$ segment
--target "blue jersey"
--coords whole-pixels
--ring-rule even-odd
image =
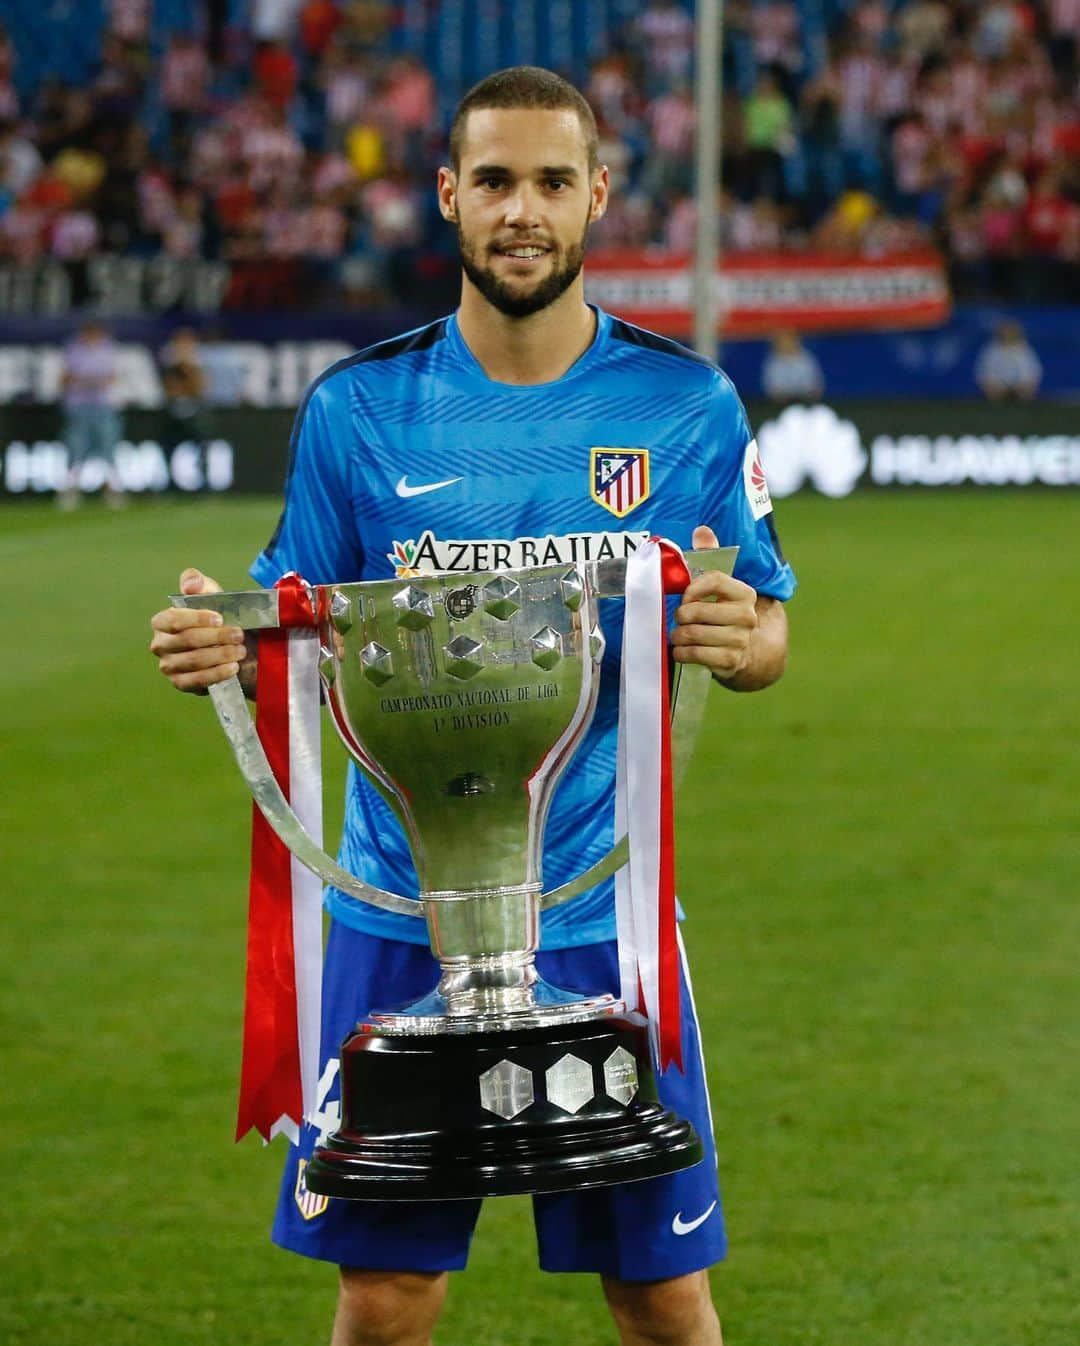
[[[740,547],[734,574],[760,592],[786,601],[796,584],[778,545],[765,481],[743,407],[728,379],[716,366],[676,344],[598,311],[594,343],[558,381],[521,387],[491,381],[468,349],[452,316],[349,357],[323,373],[304,397],[293,433],[284,509],[274,536],[251,568],[255,579],[268,586],[292,569],[313,584],[385,579],[415,571],[496,569],[625,555],[654,533],[689,547],[694,526],[708,523],[722,544]],[[545,889],[557,887],[601,859],[613,842],[615,761],[622,603],[605,599],[600,604],[607,645],[594,721],[557,787],[546,826],[542,870]],[[372,884],[408,895],[418,887],[406,840],[386,802],[351,764],[340,858],[345,867]],[[613,880],[543,914],[543,947],[556,948],[614,938]],[[344,924],[381,936],[427,942],[425,923],[372,907],[329,889],[326,906]]]

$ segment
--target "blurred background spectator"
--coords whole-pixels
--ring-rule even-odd
[[[204,383],[202,392],[211,415],[214,408],[242,406],[246,398],[246,367],[234,344],[228,341],[223,330],[215,326],[204,332],[199,351],[199,356]]]
[[[824,376],[818,360],[802,343],[797,333],[784,329],[774,336],[762,369],[762,386],[767,399],[778,405],[785,405],[792,402],[820,400],[824,393]]]
[[[64,351],[61,395],[64,422],[63,438],[68,450],[68,474],[66,484],[57,494],[57,504],[61,509],[70,510],[78,506],[82,495],[82,468],[87,459],[98,459],[108,464],[110,476],[105,485],[106,502],[115,507],[123,504],[123,494],[113,477],[115,450],[122,432],[120,416],[111,398],[117,372],[116,349],[105,327],[95,319],[83,323]]]
[[[207,383],[199,339],[193,328],[181,327],[176,330],[160,352],[159,358],[166,416],[166,438],[170,446],[186,441],[201,442],[207,438],[208,427],[205,422],[206,389]]]
[[[1027,341],[1022,327],[1012,320],[1000,323],[993,337],[980,352],[976,360],[975,377],[979,388],[989,400],[1013,398],[1027,401],[1035,398],[1042,376],[1042,366],[1035,352]]]

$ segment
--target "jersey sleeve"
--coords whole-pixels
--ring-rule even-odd
[[[314,386],[299,409],[290,442],[290,461],[286,482],[284,508],[272,538],[251,566],[250,574],[267,588],[289,571],[296,571],[309,583],[322,584],[360,579],[364,555],[355,523],[353,472],[349,446],[353,438],[348,401],[348,384],[343,380],[328,379]]]
[[[739,550],[734,569],[735,576],[760,593],[785,601],[793,595],[797,584],[793,571],[784,558],[776,530],[772,504],[756,444],[743,405],[727,377],[718,372],[706,424],[703,521],[714,529],[721,546],[737,545]]]

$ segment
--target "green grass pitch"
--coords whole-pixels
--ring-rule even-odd
[[[730,1346],[1072,1346],[1080,1339],[1078,1001],[1077,577],[1080,567],[1076,496],[1049,492],[797,498],[779,507],[780,532],[803,586],[791,609],[793,655],[785,681],[762,696],[713,695],[708,725],[681,805],[679,876],[706,1040],[732,1252],[713,1282]],[[270,501],[179,501],[62,517],[46,506],[0,509],[3,626],[0,824],[0,1025],[4,1172],[0,1251],[0,1340],[10,1346],[293,1346],[327,1339],[335,1272],[277,1251],[266,1242],[280,1155],[231,1140],[239,1048],[248,831],[247,801],[207,701],[173,694],[147,656],[148,618],[190,562],[237,586],[279,507]],[[445,1346],[596,1346],[614,1341],[594,1278],[537,1274],[527,1201],[488,1202],[467,1274],[455,1279],[439,1341]]]

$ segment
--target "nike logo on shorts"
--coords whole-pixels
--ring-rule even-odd
[[[673,1233],[679,1236],[688,1235],[702,1225],[710,1216],[718,1204],[715,1199],[702,1215],[693,1220],[687,1221],[683,1220],[681,1211],[676,1213],[671,1226]]]
[[[403,475],[397,483],[395,488],[397,496],[407,498],[438,490],[456,483],[462,480],[461,476],[433,483],[410,486],[407,482],[407,475]]]

